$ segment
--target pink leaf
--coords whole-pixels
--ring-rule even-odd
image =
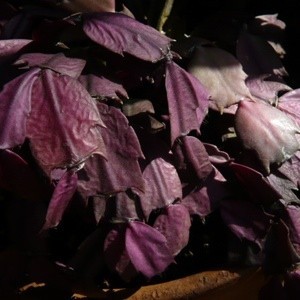
[[[125,52],[143,60],[155,62],[163,58],[168,53],[171,39],[149,26],[143,24],[121,13],[102,13],[96,14],[87,14],[83,15],[83,30],[93,41],[110,50],[121,55]]]
[[[161,273],[174,261],[169,249],[167,246],[167,241],[165,237],[157,230],[152,227],[141,222],[132,221],[131,223],[130,221],[126,230],[125,240],[125,244],[126,250],[130,259],[136,270],[137,270],[147,277],[150,278]]]
[[[166,87],[171,128],[171,143],[173,144],[177,137],[188,134],[192,130],[200,131],[200,126],[208,111],[208,94],[206,90],[197,79],[173,62],[168,62],[166,72]]]
[[[56,186],[49,204],[47,211],[45,223],[42,230],[45,230],[58,226],[61,220],[63,215],[67,208],[77,188],[77,174],[70,170],[65,173]]]

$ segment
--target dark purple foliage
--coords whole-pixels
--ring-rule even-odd
[[[163,58],[168,54],[170,45],[171,39],[155,30],[154,28],[143,24],[132,18],[120,13],[101,13],[97,14],[83,14],[83,30],[91,39],[100,45],[112,51],[121,55],[128,53],[138,58],[152,62],[155,62]]]
[[[194,76],[190,74],[173,62],[167,62],[166,73],[166,87],[171,130],[171,143],[173,144],[176,139],[181,136],[186,135],[192,130],[200,131],[198,130],[208,111],[208,93],[204,87]]]

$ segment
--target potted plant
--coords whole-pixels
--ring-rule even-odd
[[[298,221],[300,214],[298,187],[299,159],[299,90],[290,84],[282,61],[286,52],[279,42],[286,25],[276,14],[253,15],[239,12],[234,18],[231,12],[211,15],[198,24],[183,19],[181,2],[166,1],[162,8],[154,1],[141,4],[130,1],[74,1],[68,2],[44,1],[38,4],[33,1],[20,5],[15,1],[2,1],[0,53],[1,76],[0,109],[0,135],[1,275],[0,285],[5,297],[21,298],[32,292],[48,290],[51,296],[69,297],[73,293],[101,298],[168,299],[195,298],[205,291],[254,273],[257,280],[255,296],[276,299],[295,298],[298,291],[299,234]],[[180,294],[177,279],[201,272],[184,279],[183,287],[191,287],[187,295]],[[222,30],[210,31],[216,19],[223,25]],[[149,289],[159,283],[164,285],[154,291]],[[178,286],[171,291],[170,280]],[[264,269],[258,273],[249,267]]]

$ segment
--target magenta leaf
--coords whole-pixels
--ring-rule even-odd
[[[35,69],[17,77],[5,85],[0,94],[0,121],[1,125],[0,130],[0,148],[3,149],[14,147],[23,143],[27,135],[26,128],[27,119],[31,112],[31,98],[33,86],[38,76],[39,70]]]
[[[199,128],[208,111],[208,94],[206,90],[198,80],[175,63],[171,61],[167,63],[166,72],[166,87],[171,129],[171,143],[173,144],[177,137],[188,134],[191,130],[195,130],[199,132]]]
[[[191,223],[189,212],[183,205],[179,204],[174,204],[176,205],[171,205],[166,207],[163,211],[156,219],[153,225],[153,227],[163,234],[166,238],[168,246],[173,256],[175,256],[188,244],[189,238],[189,231]]]
[[[112,271],[116,272],[120,275],[123,280],[128,281],[138,274],[133,266],[130,259],[125,247],[125,225],[120,225],[115,229],[110,230],[105,239],[104,244],[104,255],[105,261],[108,266]]]
[[[95,14],[83,14],[83,29],[89,38],[104,47],[107,48],[113,52],[123,55],[123,53],[128,53],[143,60],[155,62],[163,58],[169,51],[171,39],[164,35],[163,35],[153,28],[143,24],[121,13],[101,13]]]
[[[300,168],[300,155],[299,151],[298,151],[288,160],[283,163],[278,170],[292,182],[297,186],[300,186],[300,180],[299,176]]]
[[[214,165],[220,165],[229,163],[231,160],[231,159],[228,153],[219,149],[216,145],[208,143],[203,143],[204,146],[209,156],[209,158],[210,162]]]
[[[208,92],[210,103],[209,102],[210,108],[218,110],[222,112],[224,108],[228,107],[246,98],[251,98],[251,95],[245,83],[246,75],[237,59],[229,53],[221,49],[214,47],[200,47],[200,46],[195,49],[194,55],[189,65],[188,71],[196,77],[207,90]]]
[[[226,224],[235,235],[241,239],[246,239],[255,243],[261,248],[262,248],[264,240],[270,227],[271,222],[270,217],[265,214],[259,205],[257,205],[249,201],[245,201],[237,199],[226,199],[220,203],[221,205],[220,209],[222,218]]]
[[[20,197],[26,199],[30,200],[39,201],[47,196],[48,191],[44,189],[33,169],[30,164],[25,161],[25,160],[15,153],[9,150],[0,150],[0,187],[4,189],[14,193]]]
[[[47,210],[45,222],[43,226],[43,230],[46,230],[50,228],[57,227],[59,224],[77,188],[77,182],[78,178],[76,173],[72,170],[68,170],[64,175],[59,181],[55,188]]]
[[[152,210],[157,208],[161,208],[166,206],[172,203],[177,199],[181,199],[182,195],[182,191],[180,179],[174,166],[162,158],[158,158],[152,160],[146,167],[143,172],[143,177],[145,181],[145,192],[139,194],[141,200],[141,204],[146,218],[148,218]]]
[[[279,165],[291,157],[299,148],[299,144],[295,135],[300,133],[300,129],[288,115],[276,108],[263,102],[241,101],[238,108],[235,118],[235,127],[237,135],[241,140],[243,145],[246,149],[254,151],[267,173],[270,173],[270,165]]]
[[[50,174],[51,170],[55,168],[62,168],[77,165],[93,154],[105,155],[105,148],[100,129],[103,124],[95,103],[86,90],[74,79],[68,76],[59,74],[47,69],[41,71],[39,79],[35,81],[32,92],[31,99],[31,113],[27,120],[26,128],[31,147],[33,154],[46,173]]]
[[[163,272],[173,261],[174,263],[173,257],[167,245],[167,241],[165,237],[157,230],[152,227],[141,222],[133,221],[128,223],[126,230],[125,239],[125,244],[126,250],[131,261],[136,270],[140,272],[148,278],[150,278]]]
[[[85,60],[76,58],[67,58],[64,54],[60,53],[56,54],[32,53],[28,53],[20,56],[19,58],[15,63],[16,65],[21,64],[25,64],[29,67],[38,67],[42,69],[50,69],[63,75],[67,75],[73,78],[78,78],[86,64]]]
[[[84,198],[101,194],[113,194],[124,191],[132,187],[142,191],[144,190],[144,182],[138,162],[138,158],[143,158],[143,154],[138,140],[133,128],[129,126],[128,121],[119,109],[105,105],[107,104],[98,103],[98,109],[102,119],[106,127],[101,130],[101,135],[108,150],[106,155],[107,159],[97,156],[90,157],[87,161],[83,169],[79,171],[79,182],[78,187],[80,192]]]
[[[121,84],[118,84],[109,80],[104,77],[100,77],[92,74],[87,74],[89,75],[81,75],[78,79],[81,84],[85,87],[90,94],[91,96],[95,97],[104,98],[108,98],[117,99],[121,96],[123,98],[128,98],[127,92]]]

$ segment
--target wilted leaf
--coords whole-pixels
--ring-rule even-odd
[[[140,59],[155,62],[163,58],[168,53],[170,45],[171,39],[164,35],[163,35],[153,28],[143,24],[121,13],[101,13],[95,14],[83,14],[83,30],[92,40],[104,47],[107,48],[113,52],[123,55],[123,53],[128,53]]]
[[[245,80],[247,76],[244,72],[241,65],[237,59],[229,53],[221,49],[213,47],[197,47],[191,60],[188,69],[189,72],[195,76],[208,91],[210,102],[210,107],[221,111],[222,112],[224,108],[228,107],[246,98],[251,98],[251,95],[245,83]]]
[[[163,234],[166,237],[167,243],[172,255],[175,256],[188,244],[189,238],[189,231],[191,223],[189,212],[183,205],[179,204],[174,204],[176,205],[171,205],[166,207],[163,211],[156,219],[153,225],[153,227]]]
[[[130,259],[136,270],[137,270],[147,277],[150,278],[161,273],[174,261],[169,249],[167,245],[167,241],[165,237],[157,230],[152,227],[141,222],[132,221],[128,223],[126,230],[125,239],[125,244],[126,250]]]
[[[192,130],[200,131],[200,126],[208,111],[208,93],[201,83],[192,75],[188,73],[174,62],[168,62],[166,69],[166,87],[168,102],[168,106],[170,118],[171,134],[171,143],[173,144],[176,139],[182,135],[186,135]]]
[[[46,219],[44,224],[43,229],[44,230],[58,226],[77,188],[77,179],[78,181],[77,173],[73,173],[75,172],[71,170],[65,173],[58,183],[55,188],[47,210]]]
[[[291,157],[299,148],[299,144],[295,136],[296,134],[300,133],[299,127],[294,122],[288,115],[276,108],[262,102],[245,101],[241,101],[235,117],[235,129],[238,136],[241,140],[243,145],[246,149],[254,151],[268,174],[270,171],[270,165],[275,164],[279,165]]]

